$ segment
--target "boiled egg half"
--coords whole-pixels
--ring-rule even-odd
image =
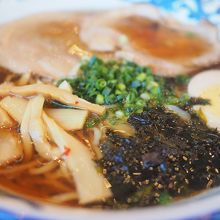
[[[210,100],[208,105],[200,105],[194,106],[194,108],[198,113],[200,117],[204,120],[209,127],[213,128],[217,128],[218,131],[220,131],[220,70],[207,70],[209,71],[204,71],[194,76],[190,81],[188,85],[188,92],[189,96],[194,97],[198,97],[206,99]]]

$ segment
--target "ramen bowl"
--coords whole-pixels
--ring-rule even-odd
[[[12,194],[2,191],[0,194],[0,219],[43,219],[47,220],[51,219],[55,220],[72,219],[78,220],[87,219],[107,219],[120,218],[129,220],[132,219],[156,219],[160,220],[163,219],[167,220],[176,219],[198,219],[209,218],[218,219],[218,211],[220,211],[220,188],[216,186],[216,188],[203,192],[198,195],[167,205],[154,207],[139,208],[127,210],[106,210],[83,208],[74,207],[75,208],[56,205],[24,199]],[[136,1],[125,1],[113,0],[105,1],[89,0],[78,2],[67,0],[60,1],[58,0],[49,0],[45,1],[41,0],[37,1],[31,0],[0,0],[0,24],[2,24],[26,16],[42,12],[67,11],[80,11],[101,10],[120,8],[136,4]],[[185,23],[196,23],[197,20],[205,17],[218,26],[220,22],[220,16],[218,16],[217,11],[220,6],[218,1],[213,1],[213,6],[205,7],[205,0],[203,6],[205,10],[200,10],[201,5],[196,5],[196,1],[190,1],[192,4],[181,3],[181,1],[162,1],[158,6],[158,1],[147,1],[159,7],[163,14],[167,10],[178,19]]]

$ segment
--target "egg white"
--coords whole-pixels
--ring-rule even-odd
[[[194,76],[190,81],[188,85],[188,92],[189,96],[194,97],[199,97],[204,98],[203,95],[204,91],[208,89],[213,86],[219,86],[220,88],[220,70],[207,70],[209,71],[204,71]],[[210,97],[210,104],[204,106],[200,105],[194,106],[194,109],[198,114],[206,123],[208,127],[215,128],[219,131],[220,131],[220,108],[218,114],[215,114],[213,111],[214,108],[216,112],[216,107],[212,102],[212,97]]]
[[[190,81],[188,85],[188,92],[189,96],[194,97],[200,97],[201,93],[207,88],[213,85],[219,85],[220,87],[220,70],[206,70],[208,71],[204,71],[194,76]]]

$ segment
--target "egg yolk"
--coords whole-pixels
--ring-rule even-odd
[[[220,84],[218,85],[213,85],[207,88],[202,92],[200,96],[205,99],[208,99],[210,103],[211,104],[204,107],[208,108],[211,113],[217,116],[220,116]]]

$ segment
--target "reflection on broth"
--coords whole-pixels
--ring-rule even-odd
[[[48,22],[38,26],[40,27],[34,27],[33,32],[30,29],[29,36],[31,38],[36,37],[42,39],[44,39],[50,41],[58,47],[57,49],[60,50],[60,48],[63,52],[67,52],[70,54],[78,56],[78,57],[89,56],[90,54],[87,47],[82,43],[79,37],[79,25],[73,21],[67,21],[69,20],[62,22],[56,21],[58,22]]]

